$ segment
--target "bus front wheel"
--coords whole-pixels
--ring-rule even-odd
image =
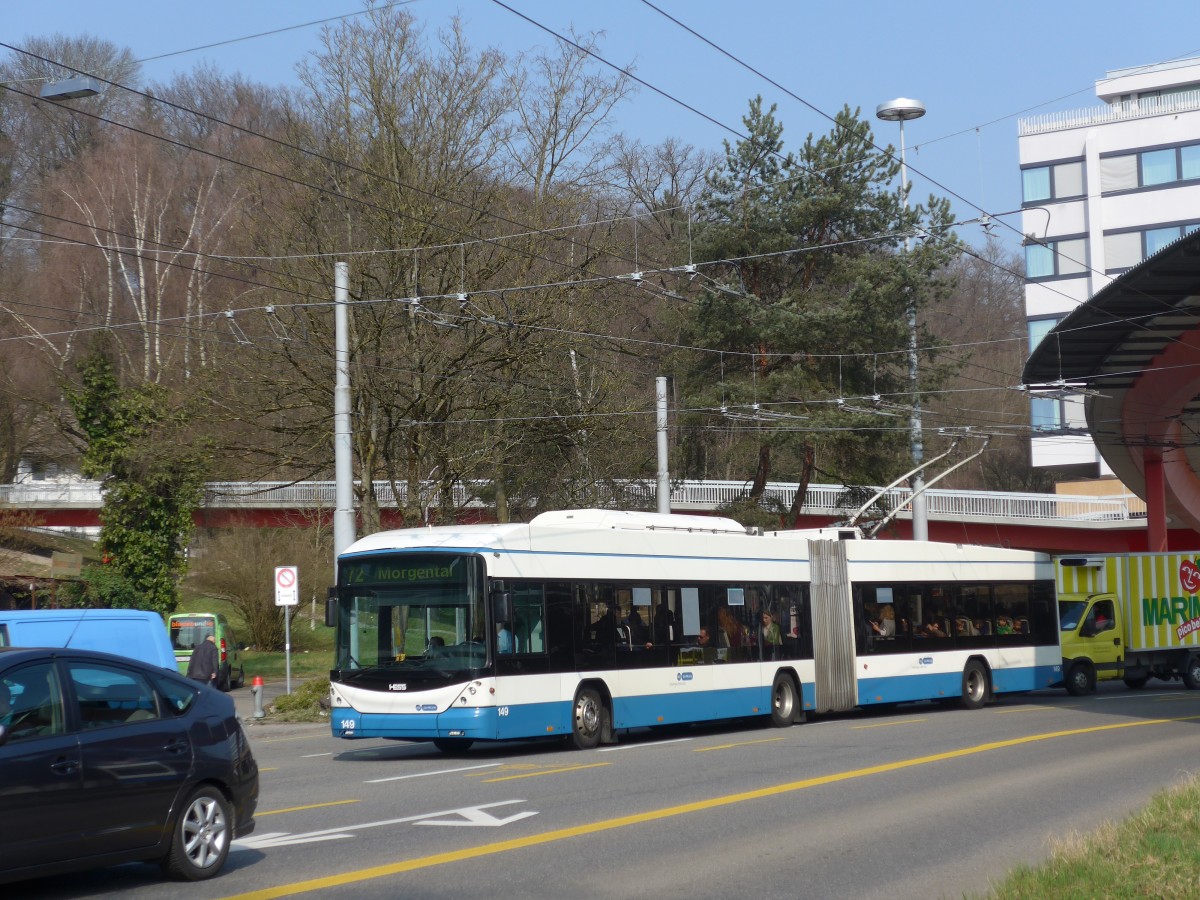
[[[583,688],[577,693],[574,704],[572,736],[575,747],[582,750],[593,749],[599,745],[603,734],[607,713],[599,692],[593,688]]]
[[[963,707],[967,709],[978,709],[983,707],[987,700],[989,692],[989,683],[986,668],[977,660],[972,660],[967,663],[962,676],[961,702]]]
[[[783,674],[778,674],[775,679],[772,690],[772,702],[771,719],[773,727],[786,727],[792,725],[795,719],[797,704],[798,706],[795,686],[791,678]]]

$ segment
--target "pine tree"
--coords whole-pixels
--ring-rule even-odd
[[[712,410],[692,418],[686,443],[687,473],[697,477],[750,477],[749,501],[757,502],[773,470],[805,487],[815,471],[842,483],[880,483],[907,469],[909,394],[907,304],[914,300],[919,308],[945,292],[939,272],[955,252],[949,205],[936,199],[908,209],[890,185],[899,167],[894,153],[876,148],[869,123],[847,107],[838,114],[828,135],[809,136],[797,155],[784,150],[782,123],[755,97],[744,120],[747,138],[725,146],[725,161],[709,176],[696,260],[725,261],[702,269],[712,277],[688,314],[685,329],[688,343],[715,351],[688,358],[683,377],[692,406]],[[922,390],[932,388],[945,374],[925,351],[920,376]],[[722,474],[704,466],[716,449],[732,453],[737,469]],[[905,235],[925,235],[910,253],[902,252]],[[934,340],[923,330],[917,344],[932,348]]]

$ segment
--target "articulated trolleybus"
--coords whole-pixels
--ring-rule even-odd
[[[327,601],[326,623],[336,627],[335,669],[331,672],[332,728],[335,737],[429,740],[444,750],[463,750],[474,742],[561,736],[583,749],[614,741],[619,730],[757,716],[783,727],[803,720],[806,713],[950,697],[976,709],[997,693],[1029,691],[1062,681],[1052,563],[1047,556],[1030,552],[927,542],[867,541],[851,530],[750,533],[732,519],[603,510],[545,512],[528,523],[423,528],[379,533],[355,542],[339,559],[336,594]]]

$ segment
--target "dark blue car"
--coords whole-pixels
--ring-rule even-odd
[[[4,825],[0,846],[0,882],[134,861],[155,861],[172,877],[194,881],[216,876],[227,858],[231,842],[253,831],[258,791],[258,768],[229,696],[160,668],[110,654],[66,649],[0,648],[0,820]]]

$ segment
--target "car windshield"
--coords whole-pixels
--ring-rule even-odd
[[[485,622],[481,594],[477,586],[475,559],[468,557],[395,556],[342,564],[338,601],[339,623],[335,667],[341,669],[395,668],[449,671],[479,667],[485,662]]]
[[[1087,605],[1086,601],[1080,600],[1065,600],[1059,601],[1060,627],[1061,631],[1074,631],[1077,627]]]

